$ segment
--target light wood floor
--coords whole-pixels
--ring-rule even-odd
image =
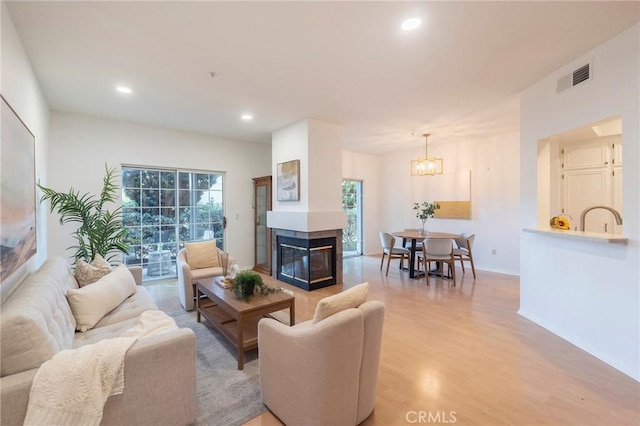
[[[379,269],[380,257],[366,256],[344,260],[344,284],[311,292],[296,289],[296,318],[298,322],[312,318],[315,306],[319,299],[364,281],[370,282],[370,299],[383,300],[386,310],[375,411],[362,425],[403,425],[416,423],[421,412],[425,424],[431,415],[431,423],[454,423],[464,425],[640,425],[640,387],[639,383],[576,347],[517,314],[519,303],[519,277],[478,271],[475,283],[469,267],[465,276],[458,265],[456,288],[447,280],[430,278],[430,286],[426,286],[425,279],[410,280],[407,272],[398,270],[397,261],[392,262],[388,278]],[[280,425],[279,421],[268,412],[246,423],[251,426]]]

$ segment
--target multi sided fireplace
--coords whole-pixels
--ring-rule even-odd
[[[277,279],[307,290],[314,290],[338,283],[341,270],[337,271],[337,261],[338,253],[337,240],[336,236],[317,238],[307,235],[300,236],[280,235],[276,233],[275,244],[275,263],[277,274]]]

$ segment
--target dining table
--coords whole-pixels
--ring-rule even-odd
[[[423,240],[427,238],[452,239],[458,238],[462,235],[459,234],[443,232],[422,232],[419,230],[407,230],[403,231],[392,232],[392,236],[403,238],[402,245],[404,248],[408,239],[412,242],[409,248],[410,252],[409,271],[409,278],[418,278],[424,276],[423,272],[416,271],[415,264],[417,243],[419,240]]]

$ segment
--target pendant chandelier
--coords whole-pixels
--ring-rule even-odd
[[[432,176],[436,174],[443,174],[443,159],[436,157],[429,157],[427,151],[427,139],[430,134],[424,134],[425,140],[425,156],[416,160],[411,160],[411,176]]]

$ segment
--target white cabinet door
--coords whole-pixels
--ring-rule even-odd
[[[572,217],[571,224],[571,229],[579,229],[580,223],[580,215],[588,207],[599,205],[606,205],[607,192],[606,187],[608,183],[607,175],[607,171],[603,169],[597,170],[587,170],[569,170],[564,173],[564,191],[565,196],[564,213]],[[594,232],[604,232],[605,217],[603,213],[611,214],[602,210],[595,210],[588,213],[585,223],[585,231]]]
[[[596,140],[594,141],[586,142],[579,144],[567,146],[563,147],[564,157],[564,169],[569,170],[590,168],[598,168],[607,166],[609,161],[609,146],[601,141]]]
[[[618,211],[622,212],[622,147],[620,135],[608,138],[604,138],[566,145],[562,147],[562,165],[563,181],[561,199],[564,212],[572,217],[571,228],[579,230],[581,214],[586,208],[596,206],[611,206]],[[585,231],[614,234],[622,234],[622,227],[616,225],[614,216],[611,212],[601,209],[596,209],[587,214],[585,222]]]

